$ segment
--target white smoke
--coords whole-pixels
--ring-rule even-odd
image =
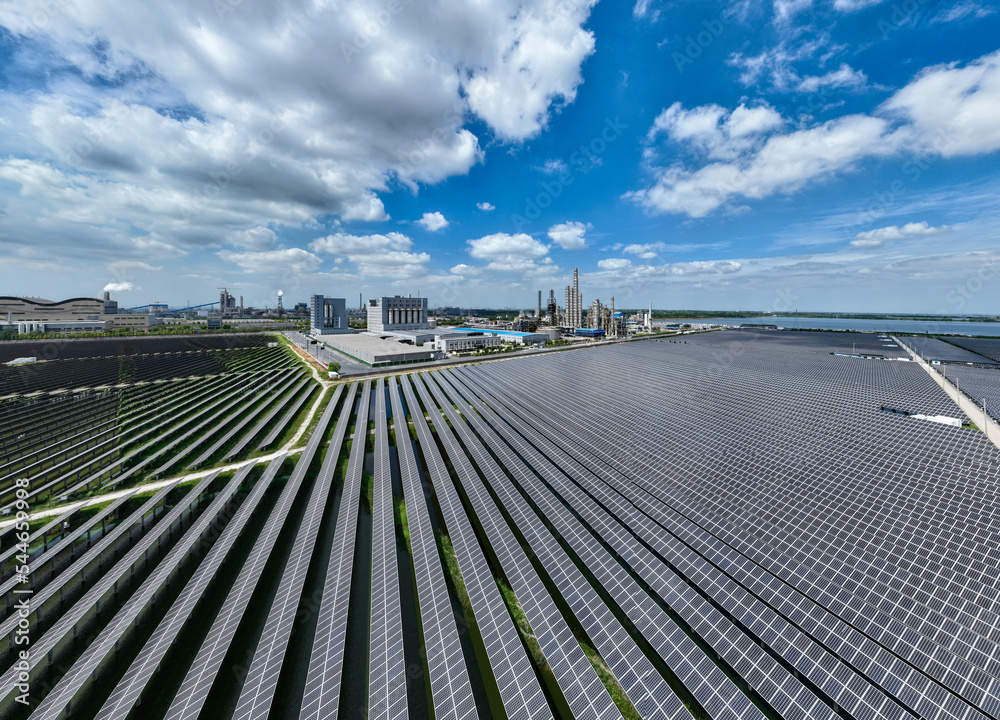
[[[103,291],[106,292],[119,292],[133,290],[135,286],[130,282],[124,281],[122,282],[111,282],[104,286]]]

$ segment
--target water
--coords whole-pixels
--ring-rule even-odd
[[[674,324],[682,322],[694,323],[739,325],[744,324],[771,324],[786,328],[834,330],[875,331],[906,333],[952,334],[977,335],[1000,337],[1000,323],[966,322],[943,320],[932,321],[902,320],[881,320],[842,318],[780,317],[738,318],[700,318],[685,320],[657,320],[656,324]]]

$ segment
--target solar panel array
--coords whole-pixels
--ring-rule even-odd
[[[978,353],[974,349],[962,347],[961,341],[955,342],[949,342],[936,338],[912,337],[904,337],[900,339],[909,347],[925,359],[929,361],[935,359],[950,363],[971,363],[985,365],[1000,366],[1000,362]]]
[[[997,362],[1000,363],[1000,338],[968,338],[948,337],[944,340],[949,343],[968,350]]]
[[[7,609],[0,619],[0,718],[115,720],[378,717],[383,718],[766,718],[878,720],[1000,720],[1000,452],[981,432],[913,418],[920,413],[965,418],[930,375],[887,335],[739,330],[664,338],[403,375],[328,388],[305,446],[230,475],[212,471],[183,486],[173,482],[149,495],[131,490],[101,509],[60,513],[70,528],[47,520],[31,530],[29,572],[15,572],[16,551],[0,553]],[[187,382],[187,393],[138,388],[118,411],[136,419],[173,415],[178,421],[141,437],[112,458],[132,463],[212,459],[255,449],[284,433],[315,392],[302,376],[277,370],[257,403],[219,378]],[[29,707],[17,703],[17,589],[32,587]],[[91,440],[95,458],[118,431],[103,416],[59,443],[59,453]],[[995,389],[1000,369],[947,365],[960,382]],[[183,454],[156,454],[182,436],[223,420],[223,428]],[[26,419],[26,405],[6,416],[13,428]],[[24,454],[26,468],[42,458],[37,449]]]

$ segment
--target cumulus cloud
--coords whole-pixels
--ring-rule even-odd
[[[431,232],[435,232],[448,226],[450,222],[439,212],[424,213],[421,219],[415,222]]]
[[[647,189],[626,193],[625,198],[640,204],[652,212],[685,213],[692,217],[703,217],[723,206],[733,197],[762,198],[778,193],[791,193],[817,180],[847,169],[863,158],[892,152],[892,144],[887,137],[888,123],[881,119],[858,115],[845,117],[811,128],[772,136],[745,156],[731,161],[710,163],[696,170],[689,170],[677,165],[658,169],[655,185]]]
[[[359,236],[341,232],[313,240],[308,247],[315,253],[335,255],[345,257],[356,266],[359,273],[364,276],[407,278],[420,276],[426,273],[426,265],[431,259],[429,254],[412,252],[413,241],[407,236],[397,232]]]
[[[450,269],[451,274],[466,276],[478,276],[482,274],[482,268],[475,266],[471,266],[467,264],[461,263],[454,266]]]
[[[661,242],[641,244],[630,244],[625,246],[622,250],[624,253],[636,255],[642,259],[653,259],[665,248],[665,244]]]
[[[764,135],[782,126],[785,122],[779,113],[766,104],[750,108],[742,104],[730,112],[715,104],[685,109],[678,101],[657,116],[647,135],[647,142],[654,142],[661,133],[676,145],[703,153],[712,158],[729,158],[734,157],[758,144]]]
[[[585,224],[581,222],[571,221],[551,226],[548,231],[548,237],[554,242],[564,249],[571,250],[585,249],[587,247],[586,242],[586,232],[593,228],[590,223]]]
[[[865,248],[880,247],[887,241],[898,240],[910,236],[935,234],[947,229],[947,226],[934,227],[923,221],[918,223],[914,222],[906,224],[901,227],[894,225],[858,233],[850,244],[854,247]]]
[[[650,131],[650,139],[663,132],[675,143],[686,142],[711,160],[691,169],[680,163],[652,168],[654,183],[650,186],[624,195],[653,213],[684,213],[691,217],[703,217],[721,208],[732,208],[730,201],[736,198],[759,199],[779,193],[788,194],[859,167],[866,160],[893,155],[902,151],[922,153],[937,152],[946,157],[990,152],[1000,148],[1000,125],[995,120],[995,108],[1000,106],[1000,51],[960,67],[954,64],[928,68],[879,107],[876,115],[847,115],[823,123],[786,132],[778,132],[779,120],[765,109],[761,114],[764,130],[742,137],[727,129],[737,111],[730,113],[712,104],[687,110],[676,104],[659,114]]]
[[[494,205],[489,202],[480,202],[476,205],[479,210],[486,212],[490,212],[496,209]]]
[[[506,233],[497,233],[480,238],[467,241],[469,254],[474,258],[491,261],[486,265],[486,269],[508,272],[530,272],[539,270],[552,265],[551,258],[547,258],[549,247],[528,235],[523,233],[511,235]]]
[[[287,248],[260,252],[250,251],[244,252],[220,251],[216,254],[223,260],[234,263],[249,273],[258,273],[274,275],[311,273],[319,268],[322,262],[320,258],[315,255],[300,248]]]
[[[996,120],[996,108],[1000,106],[1000,51],[982,57],[961,67],[954,63],[926,68],[909,84],[883,103],[882,109],[893,116],[900,117],[915,130],[916,141],[922,145],[921,149],[930,149],[948,157],[984,153],[1000,149],[1000,124]]]
[[[18,151],[4,155],[0,176],[17,184],[18,199],[5,209],[5,227],[28,230],[42,219],[45,232],[25,233],[53,245],[88,244],[91,252],[118,252],[129,236],[176,247],[217,245],[221,238],[254,252],[267,249],[265,234],[225,237],[235,228],[303,228],[323,215],[369,222],[389,218],[378,195],[398,182],[413,189],[466,173],[485,158],[475,131],[517,143],[539,134],[555,111],[575,100],[582,62],[594,51],[594,34],[585,28],[593,1],[566,4],[560,0],[525,0],[516,4],[495,0],[459,7],[436,1],[410,4],[380,25],[373,5],[317,3],[206,3],[201,0],[179,0],[169,6],[81,0],[64,4],[42,24],[36,23],[37,2],[0,6],[0,25],[44,49],[62,75],[45,89],[5,102],[5,135],[18,138]]]
[[[252,250],[265,250],[273,247],[277,240],[277,236],[275,232],[269,228],[262,226],[257,226],[249,229],[230,232],[226,239],[230,244],[237,245]]]
[[[598,261],[598,268],[601,270],[621,270],[630,267],[632,263],[629,259],[623,258],[609,258]]]

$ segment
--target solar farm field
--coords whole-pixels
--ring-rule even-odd
[[[293,418],[279,415],[314,395],[317,387],[291,353],[284,348],[261,345],[241,348],[127,357],[138,370],[132,381],[112,386],[84,387],[73,392],[41,393],[55,376],[91,383],[91,375],[76,376],[74,367],[91,359],[62,360],[15,368],[22,373],[16,385],[26,394],[11,395],[0,403],[0,511],[10,512],[17,502],[33,505],[72,499],[160,477],[168,477],[183,470],[247,455],[261,447],[266,447],[276,440],[277,416],[287,425]],[[199,372],[203,374],[181,379],[152,379],[157,375],[169,377]],[[42,374],[33,368],[55,368]]]
[[[147,719],[547,718],[880,719],[987,720],[1000,718],[1000,521],[996,508],[1000,453],[981,432],[916,417],[942,415],[968,421],[928,373],[888,338],[822,333],[727,331],[584,349],[327,386],[307,443],[228,470],[180,475],[225,457],[244,431],[208,438],[161,472],[172,481],[154,489],[132,488],[99,505],[37,520],[29,529],[30,560],[22,564],[0,545],[0,579],[6,587],[0,621],[0,718]],[[150,448],[154,452],[205,423],[232,431],[240,401],[219,386],[244,376],[267,377],[265,397],[288,398],[285,411],[268,404],[241,428],[260,427],[251,448],[294,406],[308,376],[289,367],[178,381],[190,390],[174,402],[133,398],[124,412],[154,406],[169,418],[197,412]],[[107,395],[92,393],[95,418],[122,412]],[[17,588],[31,588],[28,611],[15,608]],[[18,628],[28,628],[27,658],[18,657]],[[146,467],[157,468],[179,454],[172,449]]]

